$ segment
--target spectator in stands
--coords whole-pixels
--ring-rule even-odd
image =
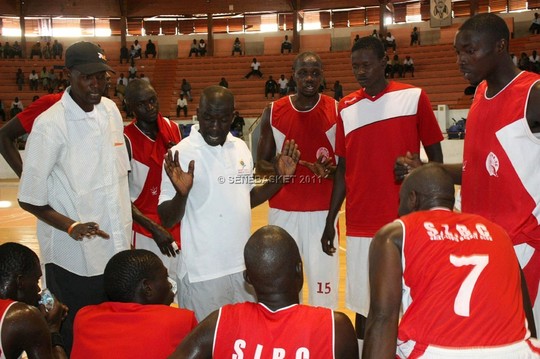
[[[200,55],[201,56],[205,56],[205,55],[207,51],[206,47],[206,43],[204,39],[200,39],[199,42],[198,47],[198,51]]]
[[[52,55],[52,49],[50,43],[51,42],[47,42],[45,46],[42,49],[42,55],[44,59],[50,59]]]
[[[339,80],[336,80],[333,87],[334,97],[334,98],[336,101],[340,101],[343,96],[343,88]]]
[[[279,91],[280,97],[287,95],[288,91],[288,80],[286,79],[284,74],[283,73],[280,77],[280,78],[278,81],[279,87]]]
[[[56,89],[58,92],[62,92],[70,85],[69,81],[65,78],[64,79],[64,75],[63,71],[60,71],[58,75],[58,80],[57,84]]]
[[[5,58],[4,55],[4,46],[2,46],[1,42],[0,45],[0,58]]]
[[[129,79],[135,79],[137,76],[137,68],[135,64],[135,61],[132,57],[131,61],[130,66],[128,69],[129,75]]]
[[[60,60],[62,60],[63,52],[63,46],[58,40],[54,40],[52,47],[52,57],[54,60],[58,56]]]
[[[292,44],[288,39],[288,35],[285,35],[284,41],[282,42],[281,47],[281,54],[284,54],[284,51],[287,50],[288,50],[288,53],[291,53],[292,49]]]
[[[222,76],[221,80],[218,85],[223,87],[228,88],[229,85],[227,80],[223,77]]]
[[[399,75],[401,78],[402,74],[402,66],[400,62],[398,54],[394,54],[392,61],[392,70],[389,77],[394,78],[395,74]]]
[[[35,70],[34,69],[31,72],[30,76],[29,74],[29,80],[30,90],[33,91],[37,91],[38,89],[39,81],[39,77]]]
[[[38,56],[40,58],[38,59],[42,59],[42,52],[41,45],[39,41],[37,41],[31,48],[30,59],[33,59],[34,56]]]
[[[530,64],[530,70],[537,73],[540,71],[540,56],[538,55],[536,50],[534,50],[533,49],[532,54],[529,58]]]
[[[359,34],[356,34],[356,35],[353,42],[354,43],[358,41],[360,39]]]
[[[0,301],[1,313],[0,330],[2,334],[0,340],[1,358],[15,358],[22,357],[23,350],[31,358],[67,358],[63,345],[62,336],[58,333],[68,308],[55,298],[51,308],[47,311],[43,308],[38,309],[40,294],[39,280],[42,274],[38,257],[31,249],[17,243],[9,242],[0,246]]]
[[[270,75],[268,79],[265,84],[265,97],[268,98],[268,94],[271,94],[273,99],[275,94],[278,90],[278,85],[271,75]]]
[[[43,66],[41,71],[40,74],[40,78],[43,90],[47,92],[50,86],[50,82],[49,79],[48,72],[45,66]]]
[[[182,94],[184,94],[190,102],[193,101],[192,95],[191,92],[192,88],[189,82],[185,79],[183,79],[182,82],[180,90]]]
[[[13,51],[12,46],[10,46],[9,42],[6,41],[3,47],[3,55],[5,59],[10,58],[12,58],[13,54]]]
[[[22,58],[22,49],[18,42],[19,41],[15,41],[12,47],[12,54],[11,58],[13,58],[15,56]]]
[[[123,60],[126,60],[126,63],[128,63],[130,59],[130,52],[128,48],[125,45],[121,47],[120,52],[120,64],[124,63],[123,62]]]
[[[32,99],[32,103],[39,99],[39,96],[38,95],[34,95]]]
[[[401,77],[405,77],[406,72],[411,72],[412,77],[414,77],[414,63],[412,59],[408,54],[403,62],[402,74]]]
[[[141,80],[148,82],[150,82],[150,79],[143,74],[145,73],[141,73],[140,77],[138,78]]]
[[[18,86],[19,91],[22,91],[24,83],[24,75],[21,68],[18,68],[17,72],[16,73],[16,83]]]
[[[6,120],[6,116],[3,102],[4,101],[0,100],[0,117],[3,122],[7,121]]]
[[[379,38],[379,36],[376,29],[374,29],[371,35],[372,36],[378,38]]]
[[[240,115],[238,111],[235,111],[233,120],[231,124],[231,128],[230,132],[234,135],[233,136],[240,138],[243,138],[243,127],[245,126],[245,122],[244,118]]]
[[[124,73],[120,73],[120,75],[117,81],[115,89],[115,96],[117,96],[122,102],[123,100],[125,95],[125,91],[127,87],[128,83],[128,79],[124,77]]]
[[[137,57],[140,58],[142,58],[142,48],[137,38],[134,42],[133,46],[137,53]]]
[[[49,81],[50,87],[49,85],[48,93],[53,93],[54,89],[58,86],[58,79],[54,71],[54,69],[55,68],[51,67],[48,74]]]
[[[529,71],[530,69],[530,62],[529,58],[525,52],[522,52],[521,55],[520,60],[519,58],[518,65],[519,69],[526,71]]]
[[[410,42],[410,46],[411,46],[416,43],[416,44],[420,45],[420,33],[417,27],[414,27],[410,35],[411,40]]]
[[[180,111],[183,111],[184,113],[184,117],[187,117],[188,108],[187,105],[187,101],[184,97],[184,94],[180,92],[179,97],[177,100],[176,115],[178,117],[180,117]]]
[[[531,33],[532,34],[536,34],[540,33],[540,18],[539,14],[535,12],[534,14],[534,18],[530,26],[529,30]]]
[[[193,53],[197,57],[199,53],[198,48],[197,40],[195,39],[194,38],[190,47],[189,57],[193,56],[192,55]]]
[[[291,75],[288,82],[288,90],[290,94],[292,94],[296,93],[296,82],[293,75]]]
[[[148,58],[148,55],[152,55],[152,58],[155,58],[157,54],[155,44],[151,41],[153,40],[149,39],[146,45],[145,56],[145,58]]]
[[[326,78],[325,80],[324,76],[321,80],[318,91],[320,92],[318,93],[323,93],[327,88]]]
[[[77,314],[74,325],[74,342],[72,358],[105,358],[113,356],[119,358],[144,358],[165,359],[197,324],[194,313],[185,309],[170,307],[176,290],[172,285],[166,268],[158,256],[150,251],[142,249],[120,251],[110,259],[104,270],[104,287],[109,301],[100,304],[83,307]]]
[[[261,65],[259,61],[258,62],[256,58],[253,58],[251,65],[250,63],[251,69],[251,70],[247,75],[246,73],[245,78],[248,79],[251,75],[255,74],[259,76],[259,78],[262,78],[263,76],[262,72],[259,70]]]
[[[388,32],[386,35],[385,42],[384,41],[385,47],[385,49],[392,48],[395,53],[396,49],[396,42],[395,37],[390,33],[392,32]]]
[[[232,49],[232,56],[234,56],[234,53],[237,52],[241,55],[242,55],[242,46],[241,42],[237,36],[236,39],[234,41]]]
[[[14,117],[19,113],[23,111],[24,107],[22,103],[19,98],[20,97],[15,97],[10,107],[10,117],[12,118]]]
[[[514,53],[511,53],[510,55],[513,63],[517,68],[518,66],[518,59]]]

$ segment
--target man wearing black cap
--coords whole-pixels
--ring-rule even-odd
[[[131,226],[131,208],[127,178],[129,163],[123,135],[123,124],[121,116],[114,102],[101,96],[107,83],[107,71],[112,71],[102,50],[90,42],[78,42],[67,48],[65,55],[66,72],[71,84],[66,90],[59,101],[38,117],[28,139],[19,192],[19,202],[22,208],[38,217],[37,234],[46,275],[46,285],[58,298],[70,308],[68,317],[62,327],[67,353],[71,349],[73,319],[78,309],[86,305],[100,303],[106,300],[103,285],[103,273],[106,263],[115,253],[129,248],[129,238]]]

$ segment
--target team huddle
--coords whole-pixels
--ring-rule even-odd
[[[125,128],[115,103],[102,96],[110,67],[100,47],[86,41],[73,44],[65,52],[66,70],[72,85],[61,95],[44,96],[0,129],[0,139],[29,133],[24,163],[17,151],[1,151],[20,178],[19,206],[36,216],[41,258],[25,246],[14,243],[0,244],[0,358],[18,358],[23,351],[31,358],[394,358],[540,358],[535,324],[540,322],[540,249],[540,76],[516,69],[508,52],[509,30],[503,19],[490,13],[470,17],[458,30],[454,44],[461,73],[477,90],[468,117],[463,164],[443,164],[442,134],[425,91],[419,88],[385,79],[386,57],[383,43],[372,35],[356,40],[351,51],[352,72],[361,88],[338,101],[318,92],[325,75],[319,55],[304,51],[295,58],[292,69],[298,92],[272,102],[262,112],[256,164],[245,142],[229,133],[235,110],[233,92],[222,86],[204,88],[197,111],[198,124],[182,139],[178,125],[161,115],[157,95],[149,81],[132,80],[125,90],[125,102],[136,119]],[[337,309],[339,274],[338,217],[345,198],[346,242],[346,306],[356,313],[355,323]],[[251,209],[269,200],[268,224],[251,234]],[[39,303],[41,268],[55,302],[48,308]],[[462,212],[454,212],[455,185],[461,185]],[[309,303],[300,304],[305,277]],[[424,147],[429,164],[419,160],[420,147]],[[257,186],[252,179],[255,173],[267,179]]]

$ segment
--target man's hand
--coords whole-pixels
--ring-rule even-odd
[[[276,173],[280,176],[288,177],[294,175],[298,161],[300,156],[300,152],[297,145],[294,140],[287,140],[284,145],[283,151],[276,156],[275,165],[274,163]]]
[[[71,232],[69,234],[73,239],[78,240],[83,240],[85,237],[88,238],[96,236],[106,239],[109,239],[110,237],[107,233],[100,229],[99,228],[99,224],[94,222],[88,222],[86,223],[78,223],[71,228]]]
[[[194,160],[190,161],[188,167],[187,173],[182,170],[179,162],[178,151],[175,151],[174,158],[171,150],[168,151],[165,157],[165,162],[164,166],[165,170],[171,181],[176,191],[183,196],[187,196],[193,185],[194,169]]]
[[[335,172],[336,166],[332,165],[332,159],[322,155],[317,159],[317,161],[313,163],[302,160],[299,161],[299,164],[304,166],[311,170],[312,172],[320,178],[327,178]]]
[[[48,326],[51,333],[60,331],[60,328],[63,321],[67,316],[68,312],[68,307],[60,301],[53,295],[54,299],[54,304],[51,310],[47,311],[43,305],[40,305],[39,308],[40,311],[43,315],[46,321]]]
[[[324,229],[321,240],[322,247],[323,253],[324,251],[327,255],[332,256],[336,252],[336,248],[334,246],[334,240],[336,233],[335,225],[327,223]]]
[[[420,159],[418,153],[412,154],[408,151],[405,156],[399,156],[396,160],[394,168],[395,181],[399,183],[403,181],[406,176],[411,170],[416,168],[422,166],[423,164]]]
[[[169,257],[176,257],[176,255],[179,251],[178,247],[174,241],[173,237],[170,232],[161,226],[156,225],[152,232],[152,236],[155,242],[160,249],[161,253]]]

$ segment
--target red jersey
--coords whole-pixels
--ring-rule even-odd
[[[466,138],[464,148],[462,184],[462,207],[464,212],[477,213],[501,225],[508,232],[514,244],[527,243],[540,250],[540,140],[531,133],[526,117],[526,108],[530,90],[540,78],[538,74],[522,72],[496,95],[489,99],[486,94],[487,84],[484,80],[478,87],[467,119]],[[535,296],[537,291],[530,288],[530,294]]]
[[[316,162],[318,157],[322,155],[331,159],[335,164],[335,156],[334,152],[337,110],[337,103],[333,98],[321,94],[317,103],[310,111],[299,111],[294,107],[290,96],[279,99],[272,104],[270,119],[277,151],[281,153],[285,140],[295,140],[301,153],[301,159],[310,162]],[[298,165],[292,182],[285,185],[269,200],[269,207],[289,211],[314,211],[329,210],[333,181],[328,179],[320,178],[305,166]]]
[[[54,94],[49,94],[41,97],[35,101],[30,104],[25,110],[21,112],[16,116],[27,133],[30,133],[34,122],[37,117],[61,99],[63,93],[58,93]]]
[[[144,305],[136,303],[106,302],[101,304],[86,306],[77,313],[74,324],[74,340],[71,358],[76,359],[114,358],[151,358],[155,359],[166,358],[172,353],[183,339],[197,324],[194,313],[188,310],[171,307],[164,305]]]
[[[401,218],[404,236],[402,251],[403,273],[403,316],[399,325],[398,338],[402,342],[415,341],[415,350],[422,351],[428,345],[433,345],[452,348],[501,346],[521,341],[529,338],[523,306],[519,265],[510,238],[501,227],[477,215],[455,213],[446,209],[435,208],[429,211],[416,212]]]
[[[396,158],[408,152],[420,153],[420,141],[425,147],[442,141],[443,137],[428,98],[422,89],[391,81],[383,91],[374,97],[367,94],[361,89],[343,98],[339,103],[336,139],[336,154],[346,160],[345,182],[346,186],[346,228],[348,236],[371,237],[385,224],[397,218],[398,210],[400,184],[394,181],[393,169]]]
[[[5,355],[1,340],[1,335],[5,316],[6,316],[7,312],[11,306],[12,305],[17,302],[9,299],[0,299],[0,359],[6,359]]]
[[[299,304],[283,308],[274,312],[262,304],[246,302],[238,304],[227,305],[221,308],[215,332],[213,358],[250,358],[271,359],[275,358],[324,359],[334,358],[334,318],[332,309],[320,307],[313,307]]]
[[[163,158],[167,150],[167,145],[169,142],[178,143],[181,138],[180,130],[176,124],[168,119],[161,117],[158,123],[159,133],[155,141],[146,135],[136,126],[134,121],[124,128],[124,133],[131,149],[131,171],[129,177],[130,196],[133,203],[143,214],[157,223],[161,225],[161,221],[157,211],[162,175]],[[135,221],[133,221],[133,230],[148,237],[152,237],[152,234],[144,227]],[[180,245],[180,225],[176,224],[170,231],[178,245]]]

